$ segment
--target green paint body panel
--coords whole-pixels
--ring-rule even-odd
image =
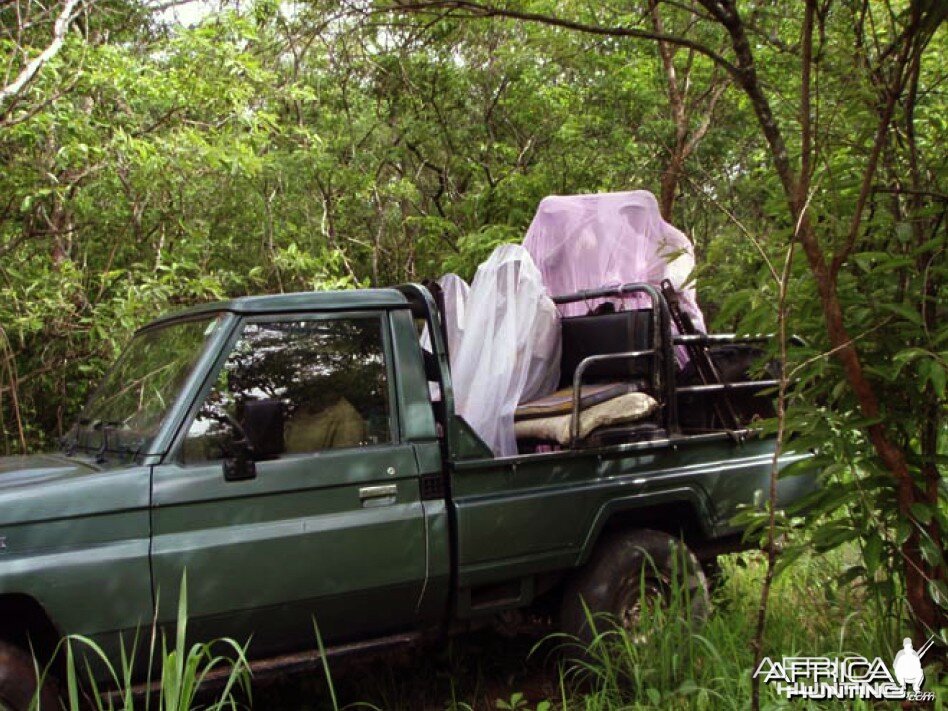
[[[773,453],[773,440],[754,438],[739,444],[722,435],[586,450],[495,459],[465,423],[453,415],[453,397],[443,342],[437,328],[432,339],[447,413],[440,436],[431,405],[417,327],[405,293],[428,294],[413,286],[404,288],[252,297],[203,306],[164,318],[146,328],[213,313],[223,317],[148,449],[135,458],[48,455],[0,459],[0,608],[14,597],[28,596],[41,606],[60,634],[90,635],[115,654],[119,635],[147,626],[155,613],[162,624],[173,624],[182,574],[188,574],[190,633],[196,638],[253,638],[254,657],[314,648],[313,619],[329,644],[366,640],[397,632],[444,630],[453,620],[531,603],[542,576],[564,576],[584,562],[614,515],[632,521],[659,505],[678,504],[692,511],[703,538],[712,541],[734,533],[727,521],[767,485]],[[367,313],[380,315],[388,357],[393,429],[392,443],[298,455],[256,463],[257,477],[244,481],[225,481],[221,463],[186,465],[179,455],[183,436],[245,319],[284,314],[312,316]],[[790,504],[813,486],[805,477],[780,480],[781,505]],[[395,487],[391,496],[363,501],[364,487]]]
[[[453,478],[453,502],[457,510],[459,581],[462,587],[489,584],[528,573],[534,574],[583,562],[597,541],[597,535],[612,514],[645,509],[657,504],[679,502],[691,505],[704,534],[709,540],[731,533],[727,523],[737,512],[739,504],[752,502],[754,492],[767,488],[774,448],[771,440],[753,440],[738,444],[724,437],[706,440],[682,441],[673,447],[662,444],[623,452],[620,448],[565,454],[540,454],[501,460],[477,460],[458,463]],[[799,495],[793,478],[779,481],[782,504],[789,504]]]
[[[150,467],[131,465],[98,466],[85,459],[69,459],[57,456],[0,459],[0,532],[4,545],[0,552],[0,601],[7,595],[29,595],[46,611],[59,632],[90,635],[112,653],[118,650],[119,633],[150,624],[153,608],[149,554]]]

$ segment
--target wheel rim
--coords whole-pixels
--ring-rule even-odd
[[[628,633],[639,633],[642,642],[647,638],[641,625],[643,618],[656,608],[664,605],[667,601],[669,581],[663,578],[649,575],[642,579],[639,575],[624,579],[620,587],[616,608],[619,625]]]

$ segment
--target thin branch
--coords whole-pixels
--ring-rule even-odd
[[[629,27],[594,25],[539,13],[523,11],[483,4],[469,0],[423,0],[419,2],[401,2],[397,0],[395,4],[387,7],[380,11],[398,11],[410,13],[420,13],[448,9],[453,16],[463,19],[489,18],[498,17],[532,22],[592,34],[619,37],[630,37],[655,41],[662,41],[681,47],[689,48],[707,57],[736,77],[739,73],[739,69],[721,55],[705,45],[686,38]],[[456,11],[461,11],[468,14],[462,14]]]
[[[901,96],[905,87],[905,68],[912,48],[915,42],[920,15],[916,6],[908,27],[899,37],[905,37],[904,43],[900,49],[894,70],[892,83],[884,87],[885,101],[880,117],[855,207],[850,229],[845,242],[833,256],[830,267],[830,274],[834,278],[855,247],[867,201],[871,194],[878,164],[887,137],[897,101]]]
[[[690,155],[707,133],[710,128],[716,105],[727,89],[731,84],[725,79],[712,88],[712,94],[707,104],[705,113],[700,122],[693,132],[691,137],[685,147],[684,152],[686,156]]]
[[[81,0],[66,0],[61,11],[54,24],[52,40],[46,49],[25,65],[14,81],[0,89],[0,107],[9,100],[17,98],[24,89],[36,76],[45,64],[55,57],[64,43],[69,27],[76,15],[76,10]],[[0,118],[4,117],[4,113],[0,113]]]
[[[58,90],[50,96],[30,107],[25,112],[19,112],[13,115],[13,109],[18,105],[18,101],[13,101],[8,107],[6,114],[0,120],[0,128],[8,128],[28,121],[74,90],[79,81],[78,77],[66,86]]]

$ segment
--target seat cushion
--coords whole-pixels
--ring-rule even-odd
[[[515,412],[515,420],[570,414],[572,410],[573,387],[567,387],[543,397],[519,405]],[[594,405],[627,393],[638,388],[628,383],[607,383],[595,385],[584,385],[581,391],[580,408],[585,409]]]
[[[658,407],[657,401],[648,394],[641,392],[630,392],[591,406],[580,412],[578,433],[580,441],[600,427],[641,420],[652,414]],[[571,414],[565,414],[548,417],[540,417],[515,421],[515,434],[518,439],[532,439],[554,441],[566,447],[570,442],[570,434]]]

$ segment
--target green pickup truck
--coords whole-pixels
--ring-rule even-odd
[[[582,596],[593,610],[623,615],[636,600],[644,552],[653,558],[660,578],[675,551],[684,551],[696,607],[708,605],[703,565],[742,546],[740,532],[729,521],[767,485],[775,443],[752,428],[722,422],[714,413],[715,394],[738,394],[773,386],[772,381],[689,384],[675,365],[675,347],[734,343],[730,336],[673,336],[665,295],[646,285],[626,285],[614,295],[647,292],[653,307],[630,312],[629,344],[609,342],[598,349],[589,329],[563,330],[563,383],[573,390],[569,446],[525,446],[517,456],[496,458],[454,409],[450,368],[436,295],[423,286],[247,297],[198,307],[160,319],[141,329],[93,394],[58,454],[0,459],[0,706],[24,710],[36,684],[31,653],[45,664],[64,634],[85,634],[112,655],[153,622],[173,627],[181,577],[187,572],[189,633],[195,639],[251,639],[250,656],[257,669],[289,669],[316,661],[314,617],[330,652],[407,644],[468,628],[505,612],[547,610],[566,631],[583,636]],[[583,410],[583,379],[611,360],[626,363],[622,372],[662,404],[649,421],[588,437],[574,436]],[[804,476],[780,479],[780,505],[798,500],[813,485]]]

